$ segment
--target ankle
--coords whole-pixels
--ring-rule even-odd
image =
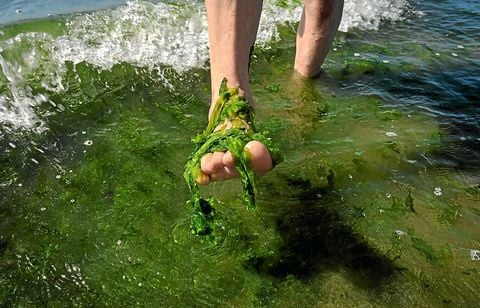
[[[251,93],[249,85],[241,87],[239,83],[235,81],[231,83],[228,79],[227,81],[227,86],[230,88],[238,88],[239,90],[239,95],[247,100],[254,109],[255,105],[255,102]],[[210,105],[208,116],[208,119],[210,119],[212,113],[217,102],[219,95],[219,86],[217,87],[212,87],[212,99]]]

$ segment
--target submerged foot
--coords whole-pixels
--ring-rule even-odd
[[[230,151],[225,152],[219,152],[209,153],[204,156],[201,161],[201,168],[202,174],[197,178],[197,182],[202,185],[206,185],[211,181],[219,181],[234,178],[239,176],[234,164],[234,159]],[[272,158],[267,148],[259,141],[254,140],[249,142],[245,145],[245,149],[250,153],[250,160],[252,168],[257,175],[263,175],[272,169]]]

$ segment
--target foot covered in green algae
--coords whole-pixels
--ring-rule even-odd
[[[203,133],[197,135],[193,140],[197,147],[186,162],[184,177],[192,193],[192,199],[186,202],[193,208],[192,223],[192,233],[200,235],[211,233],[214,211],[212,204],[212,199],[205,199],[201,197],[199,184],[207,184],[209,180],[225,179],[239,175],[241,179],[243,190],[243,197],[249,210],[255,208],[255,181],[256,173],[264,173],[280,162],[281,158],[278,148],[273,147],[270,139],[255,130],[253,109],[247,100],[239,94],[239,88],[228,88],[224,79],[221,85],[218,98],[207,127]],[[265,162],[257,161],[252,163],[252,158],[255,154],[268,159],[268,169],[256,168],[255,164],[261,165]],[[216,170],[219,166],[223,167],[223,171]],[[210,175],[202,170],[202,165],[206,170]],[[217,165],[214,160],[220,160]],[[269,155],[264,154],[265,149]]]

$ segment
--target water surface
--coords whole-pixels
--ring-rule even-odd
[[[190,209],[184,205],[190,196],[182,177],[184,163],[194,146],[189,139],[206,126],[209,92],[205,11],[201,3],[187,2],[133,2],[101,11],[85,2],[81,9],[72,6],[54,13],[91,12],[11,23],[20,19],[3,19],[0,40],[0,300],[4,306],[73,305],[151,306],[156,305],[302,306],[335,305],[427,306],[452,305],[474,306],[478,302],[480,202],[480,145],[478,92],[480,81],[478,6],[474,1],[409,2],[399,1],[347,1],[344,23],[319,77],[310,81],[300,80],[291,73],[294,54],[294,24],[299,12],[295,5],[286,7],[266,3],[258,44],[252,60],[252,89],[257,102],[257,120],[285,152],[285,162],[259,181],[258,209],[248,212],[240,197],[240,182],[214,183],[203,192],[216,197],[215,233],[210,237],[194,237],[189,231]]]

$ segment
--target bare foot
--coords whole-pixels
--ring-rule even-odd
[[[230,151],[224,152],[207,153],[201,160],[201,166],[202,174],[197,178],[197,182],[202,185],[206,185],[211,181],[220,181],[238,177],[238,173],[235,168],[234,159]],[[272,169],[272,160],[269,151],[261,142],[253,140],[247,143],[245,149],[249,151],[251,164],[252,168],[257,175],[263,175]]]
[[[201,164],[201,169],[202,173],[197,177],[197,183],[201,185],[206,185],[212,181],[220,181],[238,177],[239,175],[235,168],[234,159],[230,151],[222,152],[209,153],[202,157]],[[273,168],[272,158],[267,148],[261,142],[253,140],[249,142],[245,145],[245,149],[250,153],[250,159],[251,167],[257,175],[264,175]],[[228,81],[228,87],[237,87],[239,90],[239,96],[247,98],[253,108],[255,106],[255,102],[251,94],[248,82],[246,82],[242,88],[241,83],[234,78]],[[219,86],[214,86],[212,89],[212,101],[209,112],[208,117],[210,119],[216,102],[218,98]],[[211,83],[215,85],[218,83]]]

